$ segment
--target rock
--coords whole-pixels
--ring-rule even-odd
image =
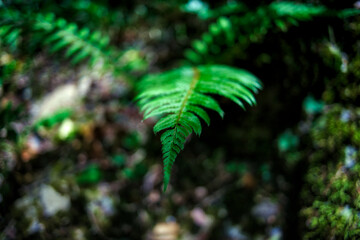
[[[64,109],[73,109],[79,104],[80,100],[80,96],[78,92],[76,84],[66,84],[66,85],[59,87],[51,93],[43,98],[40,104],[35,107],[32,111],[35,116],[33,117],[37,120],[47,117],[52,115],[58,111]]]
[[[350,120],[352,115],[350,110],[346,109],[345,109],[343,110],[342,110],[340,118],[341,121],[346,123],[350,121],[348,120]]]
[[[0,168],[1,170],[12,171],[14,168],[16,164],[16,158],[15,149],[14,145],[6,143],[5,141],[2,141],[0,145]],[[1,181],[0,186],[2,185],[4,178],[5,177],[1,177]]]
[[[116,215],[116,205],[120,200],[115,196],[112,193],[109,185],[101,185],[94,189],[89,189],[85,191],[85,196],[87,203],[86,208],[89,219],[92,224],[94,229],[99,228],[104,229],[111,224],[109,217]]]
[[[348,206],[350,205],[346,205],[341,211],[340,213],[346,220],[350,219],[350,218],[352,215],[352,211],[350,207]]]
[[[61,211],[65,211],[69,210],[71,204],[70,203],[70,199],[68,196],[64,196],[59,193],[52,187],[48,185],[42,185],[40,189],[40,200],[43,207],[43,211],[45,216],[52,216],[56,214],[57,212]]]
[[[229,238],[231,240],[248,240],[249,238],[245,235],[244,234],[239,227],[235,226],[231,226],[226,229],[226,234]]]
[[[31,234],[37,233],[38,232],[42,232],[45,228],[43,224],[39,222],[40,221],[36,218],[33,218],[31,221],[30,225],[28,229],[28,233]]]
[[[174,240],[178,239],[178,234],[179,236],[180,229],[179,225],[175,222],[170,222],[166,223],[160,223],[156,224],[153,230],[153,238],[151,239],[158,240]]]
[[[356,163],[356,156],[357,150],[352,146],[346,146],[345,149],[345,167],[349,169],[353,167]]]
[[[270,232],[270,236],[269,240],[278,240],[282,239],[282,231],[279,227],[275,227],[271,229]]]
[[[77,240],[85,240],[86,238],[85,233],[86,233],[84,229],[80,228],[75,228],[72,232],[72,239]]]
[[[27,234],[34,234],[40,232],[42,232],[45,228],[43,224],[39,222],[39,214],[38,210],[36,206],[36,198],[33,196],[26,195],[21,198],[17,200],[15,204],[17,211],[16,215],[17,215],[21,216],[21,220],[19,217],[19,221],[20,225],[26,223],[25,227],[24,229]]]
[[[196,189],[195,187],[194,194],[196,199],[199,200],[203,199],[204,198],[208,195],[208,190],[204,187],[197,187]]]
[[[206,214],[203,210],[204,209],[198,208],[194,208],[190,213],[191,217],[193,220],[195,224],[203,228],[207,228],[212,224],[213,220],[207,215]]]
[[[270,201],[271,200],[265,199],[254,207],[252,210],[252,214],[256,217],[266,222],[268,222],[275,219],[279,212],[279,208],[277,204]]]
[[[103,196],[103,197],[97,200],[91,201],[88,206],[88,210],[94,212],[102,211],[101,212],[102,214],[107,217],[114,215],[115,211],[114,206],[114,201],[111,197],[107,196]]]
[[[360,9],[360,1],[356,1],[354,4],[354,7],[358,9]]]

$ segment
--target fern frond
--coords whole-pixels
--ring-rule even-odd
[[[221,38],[221,42],[226,45],[231,46],[235,41],[235,36],[234,27],[232,23],[229,18],[225,17],[219,17],[217,21],[209,26],[208,32],[203,34],[202,38],[192,42],[192,49],[187,49],[185,52],[185,57],[192,62],[196,63],[200,63],[204,60],[204,56],[211,54],[216,54],[220,52],[221,48],[217,43],[219,38]]]
[[[220,65],[208,65],[210,66],[188,67],[184,67],[173,70],[157,75],[151,75],[142,80],[138,87],[140,94],[136,97],[141,110],[144,114],[144,119],[156,116],[160,116],[161,118],[154,127],[154,133],[162,132],[161,138],[164,167],[164,192],[170,180],[171,170],[176,157],[183,148],[187,137],[193,132],[197,135],[200,135],[202,130],[201,119],[208,125],[210,124],[210,119],[205,109],[213,110],[223,117],[224,113],[218,103],[211,95],[216,94],[228,98],[244,109],[244,102],[252,106],[256,103],[254,95],[261,88],[261,84],[257,78],[247,71]]]
[[[92,32],[87,28],[79,29],[77,25],[73,23],[69,23],[62,18],[56,19],[53,14],[45,14],[47,15],[38,14],[33,28],[38,31],[46,33],[44,44],[49,45],[51,52],[57,52],[62,50],[66,50],[65,57],[70,59],[71,63],[75,64],[85,59],[88,59],[92,65],[99,61],[105,61],[111,52],[108,50],[109,38],[102,36],[100,32]]]
[[[28,41],[29,46],[33,46],[35,38],[41,41],[35,42],[36,46],[41,45],[47,45],[52,53],[64,51],[66,58],[70,59],[71,63],[75,64],[88,58],[91,65],[100,62],[104,63],[112,60],[117,57],[114,50],[109,47],[109,37],[103,35],[97,31],[91,31],[87,27],[80,28],[74,23],[68,23],[65,19],[57,18],[52,13],[46,14],[23,14],[19,11],[13,9],[1,8],[0,11],[1,18],[0,19],[0,43],[14,52],[17,48],[23,33],[28,34],[24,36]]]
[[[226,48],[234,46],[234,44],[239,44],[243,46],[252,42],[257,42],[262,39],[270,30],[279,29],[284,32],[291,26],[297,26],[302,21],[309,21],[318,16],[349,17],[360,14],[359,9],[346,9],[338,11],[329,10],[324,6],[317,6],[310,4],[303,4],[295,2],[285,1],[280,2],[274,2],[266,6],[260,6],[254,11],[241,15],[223,16],[219,17],[216,21],[210,24],[207,32],[203,34],[201,38],[193,41],[191,48],[185,51],[185,57],[191,62],[196,64],[214,62],[210,56],[220,54],[222,48]]]

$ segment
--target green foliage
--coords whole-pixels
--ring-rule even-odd
[[[125,21],[125,17],[123,12],[118,9],[114,9],[110,8],[103,2],[92,1],[86,0],[79,0],[75,1],[63,2],[63,7],[67,9],[66,13],[71,14],[72,20],[78,24],[83,24],[89,27],[96,28],[100,27],[108,29],[110,26],[112,30],[124,27]],[[61,14],[61,9],[58,13]]]
[[[131,167],[127,167],[122,170],[121,172],[121,176],[125,178],[125,179],[129,179],[134,181],[137,180],[141,179],[146,173],[147,171],[147,166],[140,162]]]
[[[15,51],[16,50],[19,43],[21,29],[15,27],[10,24],[8,24],[0,26],[0,44],[8,46],[11,51]]]
[[[70,59],[71,63],[76,64],[83,60],[88,58],[92,66],[99,61],[105,61],[109,56],[109,38],[104,36],[98,31],[92,32],[87,28],[83,28],[79,29],[77,25],[73,23],[69,23],[62,18],[56,19],[53,14],[45,14],[47,15],[38,14],[35,19],[35,23],[33,27],[35,31],[39,31],[46,34],[46,36],[43,43],[50,46],[50,52],[57,52],[66,48],[65,57]]]
[[[62,122],[66,119],[70,117],[73,113],[73,111],[69,109],[64,109],[66,110],[60,110],[49,116],[41,119],[36,122],[35,122],[33,126],[35,130],[37,130],[42,127],[47,128],[51,128],[56,125]]]
[[[120,154],[113,156],[111,159],[112,164],[117,167],[123,167],[125,165],[126,161],[125,156],[123,155],[118,155]]]
[[[294,134],[293,134],[291,130],[287,130],[279,136],[278,141],[278,148],[280,152],[284,152],[295,149],[299,144],[299,138]]]
[[[134,132],[130,134],[125,138],[123,139],[122,144],[125,148],[130,149],[135,149],[139,147],[140,143],[140,136],[138,132]]]
[[[100,170],[98,165],[94,164],[87,166],[84,170],[80,172],[76,179],[76,181],[80,184],[93,184],[97,183],[102,179],[102,175],[101,170]]]
[[[292,2],[288,2],[284,1],[285,2],[275,2],[269,5],[269,7],[274,13],[276,17],[285,17],[290,18],[295,21],[298,20],[310,20],[315,16],[322,15],[327,11],[326,7],[322,6],[316,6],[308,4],[301,4]]]
[[[19,64],[20,63],[13,59],[12,59],[11,55],[10,55],[5,52],[2,53],[4,54],[0,54],[0,89],[4,84],[8,82],[7,80],[13,75],[17,68]]]
[[[221,45],[218,44],[221,38],[221,42],[227,46],[229,46],[235,43],[235,32],[233,31],[234,27],[232,23],[229,18],[225,17],[220,17],[216,22],[211,24],[209,28],[208,32],[203,34],[201,39],[196,40],[192,42],[192,49],[185,50],[185,57],[192,62],[196,63],[200,63],[206,61],[206,56],[213,54],[219,54],[221,50]]]
[[[5,9],[1,9],[0,13],[5,14],[2,22],[0,22],[0,30],[1,44],[14,52],[17,48],[24,33],[25,34],[31,34],[29,45],[34,45],[35,40],[40,39],[42,40],[38,42],[41,45],[50,45],[50,52],[56,52],[67,48],[65,55],[66,57],[71,58],[71,63],[76,63],[88,57],[93,64],[97,59],[105,57],[107,53],[105,49],[108,47],[109,39],[108,37],[101,36],[100,32],[92,32],[87,28],[78,29],[77,25],[73,23],[67,23],[67,21],[61,18],[57,19],[53,14],[35,14],[23,15],[20,11]]]
[[[92,68],[96,64],[100,65],[100,69],[109,70],[116,73],[123,69],[125,70],[144,69],[144,63],[140,56],[136,56],[129,60],[128,51],[122,52],[110,45],[110,38],[99,31],[84,27],[80,28],[76,23],[67,21],[63,18],[56,17],[53,13],[24,13],[18,10],[6,8],[0,8],[0,15],[4,16],[0,21],[0,46],[7,48],[12,52],[16,52],[20,48],[27,52],[33,52],[44,47],[51,53],[56,53],[60,52],[64,53],[65,58],[70,60],[73,65],[88,60]]]
[[[154,133],[163,132],[161,137],[164,166],[164,192],[170,180],[171,169],[176,157],[183,148],[187,137],[193,132],[200,136],[202,129],[200,118],[208,125],[210,124],[210,118],[204,109],[206,108],[215,111],[223,118],[224,113],[215,99],[208,94],[216,94],[230,99],[245,110],[244,101],[251,106],[255,104],[255,99],[252,93],[256,93],[261,87],[259,80],[247,71],[219,65],[208,65],[210,66],[188,67],[183,67],[157,75],[148,76],[139,83],[139,94],[137,98],[141,109],[144,113],[144,119],[156,116],[161,116],[161,118],[154,127]]]
[[[6,10],[0,8],[0,14],[2,17],[0,20],[0,46],[7,46],[12,52],[16,51],[20,42],[22,30],[21,26],[22,24],[21,18],[21,14],[19,12],[6,9]]]
[[[303,104],[303,108],[307,114],[312,114],[321,113],[323,111],[324,107],[324,103],[322,101],[318,101],[316,100],[311,96],[307,96],[304,100]]]
[[[325,16],[348,17],[360,14],[360,11],[356,9],[347,9],[340,11],[332,11],[323,6],[316,6],[309,4],[305,4],[283,1],[285,2],[274,2],[266,6],[259,7],[253,11],[242,11],[246,14],[232,15],[243,9],[247,9],[243,5],[233,5],[233,12],[228,9],[219,16],[215,22],[210,24],[207,32],[202,35],[201,39],[193,41],[192,45],[192,49],[188,49],[185,53],[185,57],[190,61],[194,63],[213,62],[214,60],[208,56],[220,54],[223,48],[234,47],[237,43],[244,48],[251,42],[258,42],[263,39],[268,32],[278,29],[285,32],[291,26],[297,26],[302,21],[309,21],[318,16]],[[210,10],[204,10],[201,12],[210,12]],[[213,13],[209,15],[215,15]],[[201,17],[202,15],[198,13]]]
[[[232,162],[227,163],[225,169],[226,167],[226,171],[230,173],[236,173],[240,175],[242,175],[247,172],[248,168],[246,164],[241,162],[232,161]]]

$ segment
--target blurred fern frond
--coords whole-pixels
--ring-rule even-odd
[[[88,60],[91,66],[97,63],[106,64],[115,67],[115,63],[121,55],[120,52],[110,46],[109,36],[105,36],[98,31],[93,31],[86,27],[79,28],[77,24],[68,22],[62,18],[56,18],[54,14],[50,13],[46,14],[41,13],[33,14],[23,14],[19,11],[11,9],[0,8],[0,13],[2,16],[0,19],[0,45],[8,49],[12,52],[16,52],[21,45],[28,52],[36,50],[46,45],[51,53],[64,52],[65,58],[69,59],[71,63],[76,64],[83,61]]]
[[[62,50],[66,50],[65,57],[70,59],[71,63],[75,64],[88,58],[92,66],[98,61],[105,61],[110,54],[109,48],[109,37],[103,36],[99,31],[92,32],[86,27],[80,29],[76,24],[68,22],[62,18],[56,19],[53,14],[48,14],[44,15],[40,14],[36,16],[35,23],[33,27],[35,31],[39,31],[46,34],[43,44],[50,46],[50,52],[54,53]]]
[[[274,2],[266,6],[261,6],[254,10],[242,15],[219,16],[216,21],[210,24],[207,32],[203,34],[200,39],[193,41],[191,48],[185,51],[185,58],[191,62],[196,64],[214,62],[210,56],[219,54],[222,48],[226,48],[234,46],[234,44],[238,44],[244,47],[251,42],[258,42],[272,29],[278,29],[282,31],[287,31],[290,26],[297,26],[302,21],[309,21],[318,16],[349,17],[360,14],[360,10],[356,9],[346,9],[337,11],[328,9],[324,6],[317,6],[310,4],[304,4],[285,1],[281,2]]]
[[[216,22],[211,24],[207,32],[202,35],[201,39],[195,40],[191,44],[192,49],[187,49],[185,52],[185,57],[189,60],[194,63],[200,63],[205,61],[206,56],[220,53],[222,47],[217,43],[221,42],[226,45],[230,46],[235,43],[235,31],[231,30],[234,28],[233,24],[228,17],[219,17]]]
[[[284,17],[290,17],[297,20],[310,20],[315,16],[321,15],[325,13],[327,10],[327,8],[323,6],[316,6],[309,4],[302,4],[291,2],[283,1],[285,2],[275,2],[269,5],[269,9],[271,9],[274,13],[277,18]]]
[[[157,75],[151,75],[142,80],[138,85],[139,93],[137,99],[141,109],[144,113],[144,119],[160,115],[160,119],[154,127],[154,133],[163,132],[161,137],[164,168],[164,192],[170,180],[171,170],[176,157],[183,148],[187,137],[193,132],[199,136],[202,130],[200,118],[208,125],[210,124],[210,119],[205,109],[210,109],[216,111],[221,116],[225,115],[223,111],[216,100],[208,94],[216,94],[228,98],[244,109],[244,101],[251,106],[256,103],[254,95],[261,88],[261,84],[255,76],[244,70],[218,65],[207,65],[209,66],[189,67],[183,67]]]

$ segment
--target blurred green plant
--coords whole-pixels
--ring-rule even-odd
[[[122,51],[110,45],[110,38],[99,31],[95,31],[91,30],[87,27],[80,28],[76,23],[66,21],[64,18],[58,18],[52,13],[25,13],[15,8],[0,6],[0,15],[2,15],[2,19],[0,19],[0,45],[12,52],[34,52],[44,46],[48,47],[49,52],[53,54],[59,52],[63,52],[66,59],[69,59],[71,64],[77,64],[81,62],[88,61],[91,67],[97,66],[99,70],[112,72],[118,74],[133,70],[144,70],[146,67],[146,61],[139,55],[133,55],[130,59],[127,51]]]
[[[4,51],[1,55],[0,53],[0,89],[2,89],[3,86],[7,81],[14,73],[15,72],[17,67],[18,67],[18,62],[14,59],[13,59],[11,55],[5,52]],[[0,95],[2,94],[1,90],[0,91]]]
[[[36,130],[38,130],[41,128],[51,128],[69,118],[73,113],[74,112],[70,109],[63,109],[65,110],[60,110],[49,116],[44,118],[40,119],[33,124],[33,128]]]
[[[121,155],[120,154],[113,156],[111,159],[112,164],[117,167],[122,167],[124,166],[126,162],[126,158],[125,155]]]
[[[135,132],[131,133],[123,139],[122,144],[124,147],[131,150],[136,149],[140,146],[140,136],[138,132]]]
[[[61,18],[57,20],[53,14],[45,14],[47,15],[38,14],[35,18],[35,22],[32,29],[42,32],[46,34],[46,37],[42,43],[50,46],[49,50],[54,53],[55,52],[66,49],[65,57],[70,59],[71,63],[75,64],[87,58],[92,66],[99,61],[104,62],[110,60],[109,37],[103,36],[99,31],[92,32],[87,28],[79,29],[77,25],[73,23],[69,23],[65,20]]]
[[[279,136],[278,141],[278,148],[280,152],[284,152],[292,150],[294,150],[298,147],[299,143],[299,139],[297,135],[293,134],[294,133],[290,130],[286,130],[284,133]]]
[[[261,41],[269,31],[276,31],[277,29],[286,32],[290,26],[298,26],[300,21],[309,21],[318,16],[331,16],[345,18],[360,14],[360,10],[356,9],[345,9],[339,11],[328,9],[324,6],[317,6],[310,4],[305,4],[294,2],[283,1],[279,2],[273,2],[268,5],[259,7],[252,11],[248,9],[240,3],[226,4],[218,9],[210,10],[207,8],[202,8],[196,12],[200,18],[212,18],[212,16],[217,16],[216,21],[210,24],[207,32],[202,35],[201,39],[195,40],[192,43],[191,49],[187,49],[185,52],[186,59],[193,63],[211,63],[216,62],[216,56],[223,52],[224,48],[232,48],[237,45],[241,45],[244,49],[249,43]]]
[[[135,180],[140,179],[145,175],[148,170],[146,166],[142,163],[138,163],[134,165],[136,166],[131,167],[127,167],[122,170],[120,175],[126,179]]]
[[[232,161],[232,162],[227,163],[225,167],[226,171],[228,171],[230,173],[236,173],[240,175],[242,175],[247,172],[248,168],[246,164],[241,162]]]
[[[314,97],[310,96],[307,96],[304,100],[303,104],[303,108],[306,113],[311,115],[313,114],[320,113],[323,111],[324,107],[324,102],[315,100]]]
[[[100,169],[98,165],[94,164],[90,164],[92,165],[89,165],[83,170],[79,173],[76,179],[76,181],[80,184],[94,184],[99,182],[102,178],[103,177]]]

